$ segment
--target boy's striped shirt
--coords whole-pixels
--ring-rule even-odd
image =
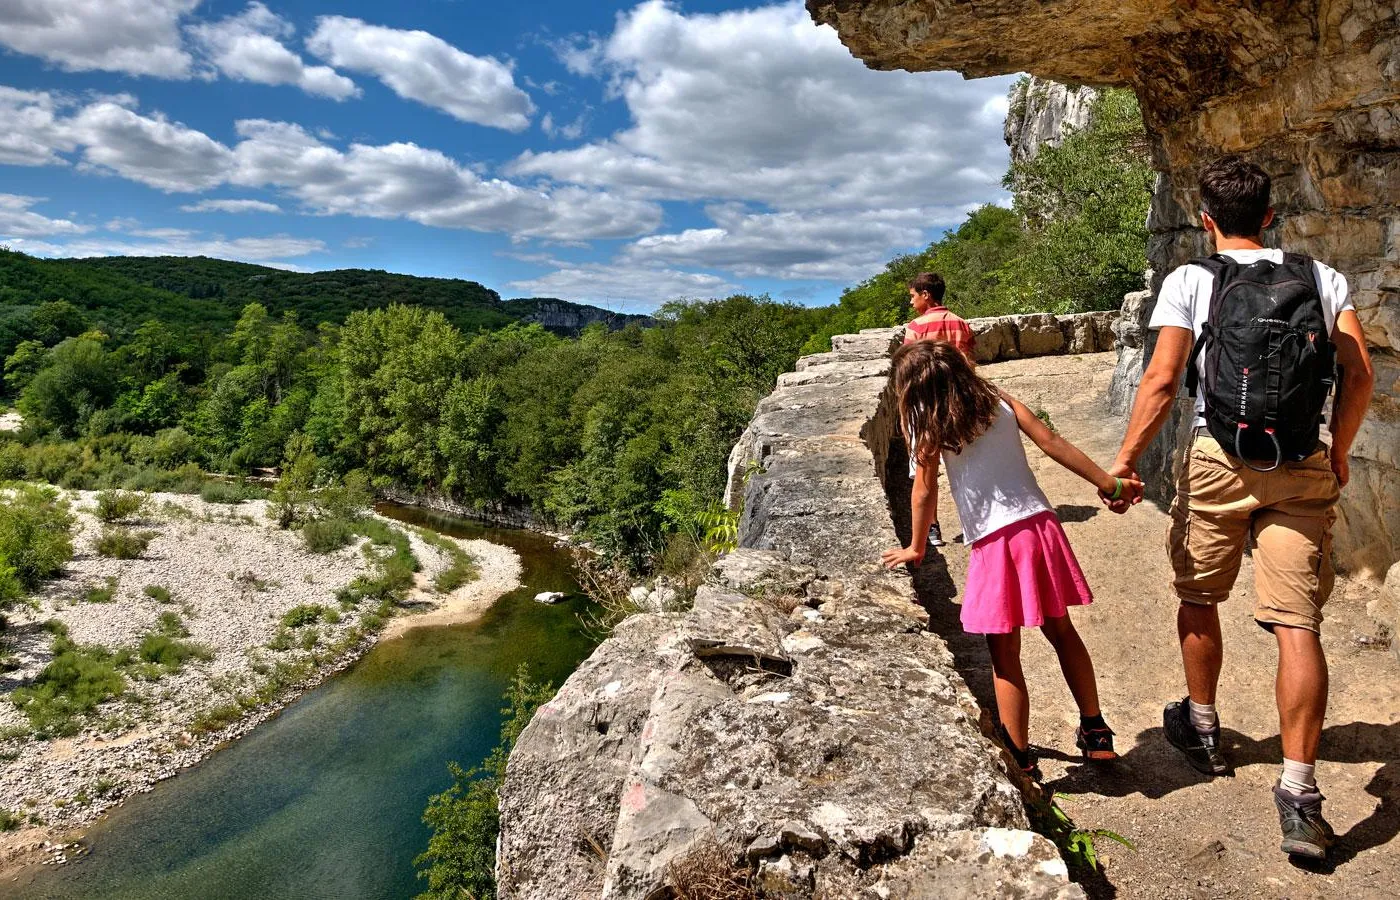
[[[906,325],[904,343],[927,339],[945,341],[952,344],[969,359],[973,357],[975,338],[971,329],[967,322],[943,306],[936,306]]]

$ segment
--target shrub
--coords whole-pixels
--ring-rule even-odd
[[[329,553],[347,546],[355,538],[355,528],[350,522],[336,518],[310,520],[302,526],[301,533],[308,551],[320,554]]]
[[[43,581],[57,575],[72,558],[73,546],[70,531],[75,521],[68,503],[52,488],[21,485],[13,489],[0,508],[0,567],[13,569],[12,576],[24,589],[32,591]]]
[[[122,695],[126,687],[126,680],[116,667],[114,655],[101,647],[79,647],[65,636],[58,636],[54,642],[55,657],[40,673],[32,685],[19,688],[11,693],[11,699],[28,718],[36,733],[46,736],[62,736],[77,733],[79,718],[91,712],[101,703]]]
[[[122,522],[133,518],[139,514],[145,505],[146,499],[142,494],[115,490],[105,490],[98,494],[96,500],[96,517],[104,523],[113,523]]]
[[[198,491],[204,502],[231,505],[236,505],[250,499],[255,499],[263,493],[255,488],[245,484],[220,481],[206,481]]]
[[[239,702],[229,702],[212,707],[203,711],[196,716],[192,722],[190,728],[194,733],[207,733],[220,730],[237,721],[243,716],[245,709]]]
[[[93,587],[86,590],[82,598],[85,603],[99,603],[103,604],[113,602],[118,584],[118,579],[108,575],[102,587]]]
[[[106,527],[94,544],[94,548],[99,556],[123,560],[137,559],[146,551],[152,539],[156,536],[154,532],[135,532],[127,528],[119,527]]]
[[[18,830],[25,823],[25,818],[7,809],[0,809],[0,831],[9,832]]]
[[[282,625],[288,628],[298,628],[320,622],[327,611],[325,607],[319,604],[301,604],[287,611],[281,618]]]
[[[158,585],[147,585],[143,590],[144,595],[160,604],[169,604],[175,602],[171,593],[166,587]]]
[[[213,659],[213,652],[202,645],[177,639],[168,633],[150,633],[143,637],[138,647],[138,655],[143,661],[159,667],[168,673],[178,672],[186,662],[192,659],[206,661]]]
[[[284,651],[292,648],[294,641],[293,636],[290,630],[284,626],[277,631],[267,645],[268,648],[275,651]]]
[[[158,625],[160,633],[173,637],[188,637],[188,631],[185,627],[183,621],[179,615],[171,611],[165,611],[159,616]]]

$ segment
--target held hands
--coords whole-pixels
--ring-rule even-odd
[[[882,562],[888,568],[895,568],[901,565],[908,564],[917,566],[922,563],[925,555],[924,551],[915,550],[912,546],[900,549],[890,549],[882,552]]]
[[[1109,475],[1115,479],[1113,487],[1106,490],[1101,486],[1099,492],[1100,498],[1112,512],[1119,514],[1125,513],[1130,506],[1141,502],[1144,492],[1144,486],[1139,476],[1129,467],[1121,464],[1117,464],[1109,470]]]

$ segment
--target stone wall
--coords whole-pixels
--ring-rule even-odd
[[[1208,247],[1198,221],[1195,173],[1202,161],[1224,152],[1240,153],[1258,162],[1274,176],[1278,224],[1265,236],[1270,243],[1317,256],[1345,273],[1376,360],[1378,379],[1374,407],[1353,450],[1351,484],[1343,494],[1336,544],[1340,565],[1379,576],[1400,556],[1400,273],[1400,5],[1393,0],[1264,0],[1247,4],[1222,0],[1127,0],[1001,0],[995,3],[951,3],[928,0],[807,0],[814,19],[833,25],[853,53],[876,69],[957,69],[970,77],[1024,71],[1046,78],[1083,84],[1131,86],[1141,102],[1159,180],[1150,215],[1149,260],[1156,274],[1149,300],[1138,305],[1139,323],[1145,323],[1162,276]],[[1168,428],[1141,470],[1157,473],[1152,485],[1156,498],[1167,499],[1172,481],[1176,427]],[[1150,335],[1141,335],[1141,347],[1125,346],[1125,359],[1139,365],[1151,352]],[[1136,373],[1125,363],[1115,397],[1130,393]]]
[[[887,360],[900,329],[836,337],[833,352],[803,360],[760,405],[733,461],[744,495],[739,549],[724,558],[687,613],[637,615],[622,623],[533,718],[511,756],[501,798],[498,882],[502,898],[643,898],[660,896],[670,866],[701,846],[717,844],[772,897],[1082,897],[1052,844],[1029,830],[1021,796],[1007,776],[1004,760],[980,730],[980,714],[943,641],[928,630],[908,577],[880,567],[879,552],[898,543],[881,479],[894,430]]]

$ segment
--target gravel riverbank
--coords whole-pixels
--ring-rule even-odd
[[[33,609],[14,611],[7,634],[10,670],[0,676],[0,810],[15,816],[20,828],[0,835],[0,869],[36,861],[52,864],[72,859],[74,837],[108,808],[195,763],[227,741],[240,737],[329,675],[350,664],[378,640],[394,637],[417,625],[457,624],[471,620],[520,583],[520,561],[513,550],[484,541],[455,541],[473,559],[476,577],[447,595],[434,592],[433,580],[453,564],[453,555],[404,527],[421,568],[416,586],[393,618],[381,623],[373,600],[341,604],[336,595],[359,576],[372,576],[377,568],[359,540],[331,554],[309,554],[297,532],[283,531],[267,520],[264,501],[214,505],[186,495],[152,494],[132,531],[145,532],[151,541],[139,559],[121,560],[98,556],[92,547],[103,529],[92,513],[95,494],[70,492],[78,522],[74,537],[75,555],[62,578],[48,584]],[[51,659],[55,620],[79,646],[100,646],[114,652],[135,648],[147,636],[173,624],[213,656],[190,660],[172,674],[128,674],[123,695],[100,705],[75,735],[45,740],[35,737],[24,714],[8,699],[12,690],[31,682]]]

